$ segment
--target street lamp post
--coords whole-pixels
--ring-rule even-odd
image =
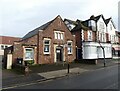
[[[103,51],[104,63],[104,68],[106,65],[105,55],[105,51],[104,47],[100,44],[100,40],[99,42],[100,46],[101,47]]]
[[[67,72],[69,75],[69,70],[70,66],[69,62],[68,53],[67,54]],[[66,51],[68,46],[66,43],[65,46]]]

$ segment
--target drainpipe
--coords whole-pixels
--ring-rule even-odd
[[[38,31],[37,38],[37,65],[39,62],[39,33]]]

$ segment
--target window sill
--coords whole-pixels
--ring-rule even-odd
[[[50,53],[44,53],[44,55],[50,55]]]
[[[24,59],[24,61],[35,60],[33,59]]]
[[[72,53],[68,53],[68,55],[72,55]]]

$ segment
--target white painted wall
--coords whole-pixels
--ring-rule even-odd
[[[106,36],[105,32],[106,34],[106,29],[107,29],[106,25],[102,17],[101,16],[97,23],[97,31],[99,31],[99,35],[98,33],[99,37],[98,40],[101,40],[102,42],[106,42]],[[103,23],[104,29],[102,31],[101,28],[100,24]],[[102,41],[101,38],[101,33],[104,34],[104,41],[103,39],[103,35],[102,37]]]
[[[4,50],[0,50],[0,55],[4,55]]]
[[[84,39],[84,32],[83,28],[81,32],[82,34],[82,42]]]
[[[97,55],[97,48],[98,44],[94,42],[84,42],[83,45],[83,59],[97,59],[98,58]]]
[[[112,58],[112,45],[110,44],[106,44],[108,43],[104,44],[102,43],[100,44],[104,47],[105,53],[105,58]],[[104,58],[103,53],[103,49],[100,47],[98,47],[98,58]]]
[[[110,39],[111,43],[115,43],[116,39],[115,36],[116,38],[116,33],[115,32],[116,30],[113,25],[112,21],[111,19],[107,25],[107,32],[109,35],[109,41]],[[111,28],[112,26],[112,30]]]
[[[10,47],[11,45],[4,44],[0,44],[0,55],[4,55],[4,50],[1,49],[1,46],[4,46],[5,49],[5,46]]]
[[[11,69],[12,67],[12,54],[8,54],[7,57],[7,69]]]
[[[102,17],[101,16],[97,23],[97,29],[99,32],[105,32],[106,34],[106,25]],[[100,29],[100,23],[101,21],[104,25],[104,30],[102,31]]]
[[[84,42],[83,45],[83,59],[93,59],[104,58],[103,55],[103,51],[99,44],[100,43],[90,42]],[[112,48],[111,44],[105,43],[101,43],[101,44],[105,49],[105,58],[112,58]]]

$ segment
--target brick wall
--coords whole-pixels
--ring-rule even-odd
[[[78,30],[71,33],[74,35],[75,35],[76,43],[76,45],[79,49],[82,45],[82,35],[80,30]]]
[[[59,17],[57,17],[45,30],[41,31],[38,32],[40,33],[30,38],[23,40],[19,42],[14,43],[14,47],[13,60],[14,60],[18,57],[22,57],[23,59],[24,55],[24,48],[27,47],[34,47],[30,45],[34,45],[35,47],[35,44],[37,48],[34,48],[35,50],[34,49],[35,53],[35,62],[39,64],[54,63],[55,54],[54,51],[54,45],[59,45],[59,44],[63,46],[63,49],[65,53],[64,54],[64,59],[66,59],[62,61],[64,61],[68,59],[69,59],[69,62],[71,62],[75,59],[76,55],[76,52],[75,47],[76,49],[75,42],[75,38],[68,29],[65,25],[61,18]],[[44,47],[44,43],[43,42],[44,38],[49,38],[51,39],[50,50],[50,54],[48,55],[44,54],[43,47]],[[67,49],[65,49],[64,44],[66,44],[68,40],[71,40],[73,45],[72,47],[73,53],[71,55],[67,55]],[[54,32],[55,30],[64,32],[64,40],[56,40],[54,37]],[[38,42],[39,39],[39,44]]]
[[[0,39],[2,39],[1,44],[4,44],[13,45],[14,41],[16,41],[20,40],[20,38],[14,37],[4,36],[0,36]]]
[[[35,59],[35,64],[37,60],[36,56],[37,56],[36,52],[35,45],[37,45],[37,35],[34,36],[25,40],[20,41],[18,42],[14,42],[14,46],[13,50],[14,48],[13,53],[13,63],[15,63],[17,58],[24,58],[24,48],[29,48],[30,47],[34,48],[35,55],[34,53]]]
[[[84,41],[89,41],[88,36],[88,31],[90,31],[92,30],[84,30]],[[92,36],[92,41],[96,41],[96,32],[92,31]]]
[[[65,52],[64,56],[65,54],[65,59],[66,61],[68,57],[70,62],[74,60],[76,56],[75,47],[75,39],[71,33],[67,28],[64,23],[61,19],[62,18],[58,18],[56,19],[51,23],[49,27],[44,30],[44,31],[39,33],[40,39],[39,37],[40,41],[39,46],[40,44],[39,50],[40,54],[39,52],[39,62],[40,64],[49,63],[54,63],[54,55],[55,57],[54,53],[55,55],[54,51],[54,47],[55,43],[57,45],[61,44],[59,45],[65,45],[63,44],[67,43],[68,40],[72,40],[73,42],[72,41],[73,45],[73,54],[71,55],[67,55],[67,51],[64,47]],[[43,52],[43,43],[42,45],[43,41],[44,38],[50,38],[51,40],[51,51],[50,49],[51,53],[49,55],[45,55]],[[54,38],[54,32],[55,30],[64,32],[64,40],[58,40]]]

